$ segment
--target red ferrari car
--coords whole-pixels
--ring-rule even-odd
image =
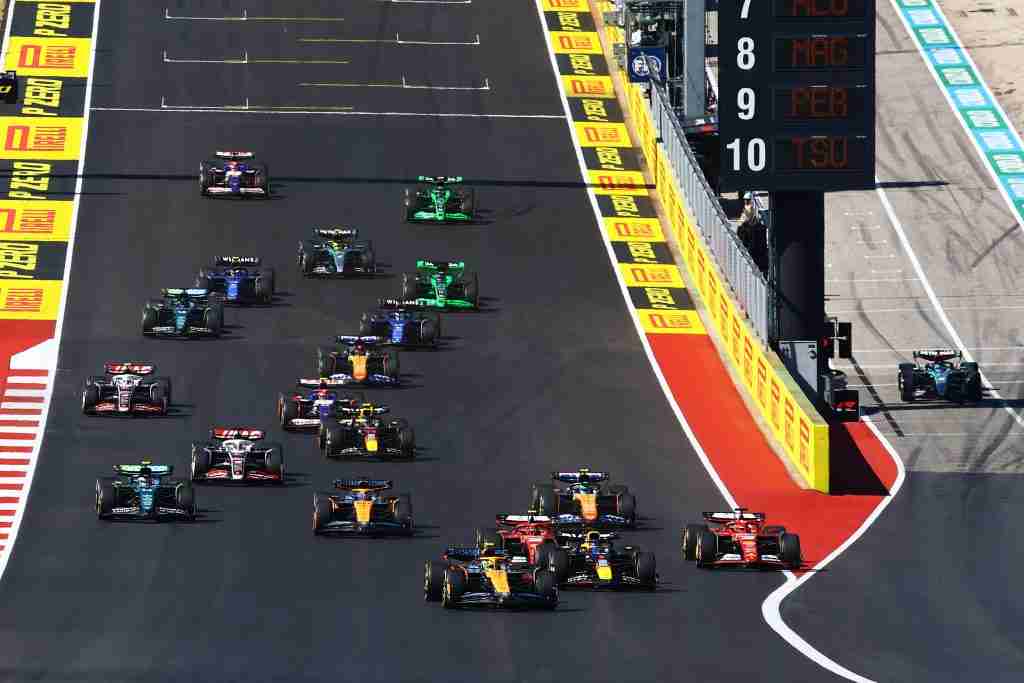
[[[799,535],[787,532],[786,527],[765,525],[765,513],[751,513],[742,507],[730,512],[703,512],[705,524],[688,524],[681,535],[683,560],[695,561],[698,567],[709,568],[728,566],[767,568],[798,569],[802,562]]]
[[[568,566],[568,556],[565,550],[559,547],[559,536],[552,518],[545,515],[524,515],[507,514],[496,516],[497,531],[493,532],[477,531],[477,545],[481,550],[487,547],[495,547],[504,551],[508,557],[523,557],[532,565],[551,569],[558,576],[564,574]]]

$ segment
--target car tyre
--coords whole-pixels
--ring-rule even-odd
[[[802,563],[802,556],[799,536],[797,534],[785,533],[779,537],[780,553],[780,558],[787,568],[791,570],[799,569]]]
[[[545,608],[553,610],[557,607],[558,601],[558,596],[557,581],[555,576],[552,572],[542,569],[535,572],[534,577],[534,586],[537,593],[546,601]]]
[[[324,457],[329,459],[335,457],[343,447],[342,444],[343,438],[341,425],[337,424],[326,423],[321,425],[321,429],[323,433],[322,440],[322,452]]]
[[[279,394],[277,411],[280,425],[282,429],[289,431],[293,429],[290,425],[291,420],[298,418],[298,405],[296,401],[282,393],[283,394]]]
[[[697,544],[701,534],[708,529],[707,525],[701,524],[688,524],[684,529],[681,541],[682,549],[682,553],[684,561],[695,561]]]
[[[313,503],[313,510],[312,523],[314,535],[319,535],[325,529],[332,519],[332,507],[329,498],[314,492]]]
[[[446,569],[442,593],[442,606],[447,609],[455,609],[466,590],[466,577],[461,570],[450,567]]]
[[[445,578],[445,574],[448,567],[446,562],[435,560],[425,561],[424,572],[424,602],[437,602],[441,601]]]
[[[98,478],[96,482],[95,507],[98,519],[107,519],[112,515],[112,511],[115,504],[116,494],[113,478]]]
[[[703,529],[698,537],[695,558],[697,566],[703,568],[711,568],[714,564],[717,558],[717,537],[713,532],[708,529]]]
[[[531,509],[535,510],[538,515],[555,515],[559,513],[558,504],[558,497],[554,491],[554,487],[550,484],[534,484],[531,499]]]
[[[905,402],[913,402],[915,399],[915,385],[914,380],[915,368],[914,364],[908,363],[899,363],[898,382],[900,399]]]
[[[89,385],[84,387],[82,395],[82,414],[91,415],[95,414],[95,408],[99,401],[100,397],[99,387],[95,385]]]

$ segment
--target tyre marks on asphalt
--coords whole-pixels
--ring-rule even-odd
[[[0,330],[0,577],[7,565],[27,499],[43,435],[55,368],[66,277],[77,212],[87,119],[90,74],[98,8],[98,0],[71,0],[44,2],[14,0],[5,29],[4,69],[17,71],[19,88],[16,103],[0,105]]]

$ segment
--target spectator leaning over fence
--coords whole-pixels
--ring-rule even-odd
[[[737,229],[737,235],[755,264],[763,273],[767,274],[768,262],[767,229],[760,217],[759,212],[754,203],[752,192],[747,192],[743,194],[744,202],[744,207],[740,217],[740,223]]]

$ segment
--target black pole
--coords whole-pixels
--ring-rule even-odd
[[[779,340],[817,340],[820,336],[825,315],[824,300],[825,265],[824,260],[824,192],[773,192],[771,196],[772,218],[772,253],[775,280],[777,332]]]

